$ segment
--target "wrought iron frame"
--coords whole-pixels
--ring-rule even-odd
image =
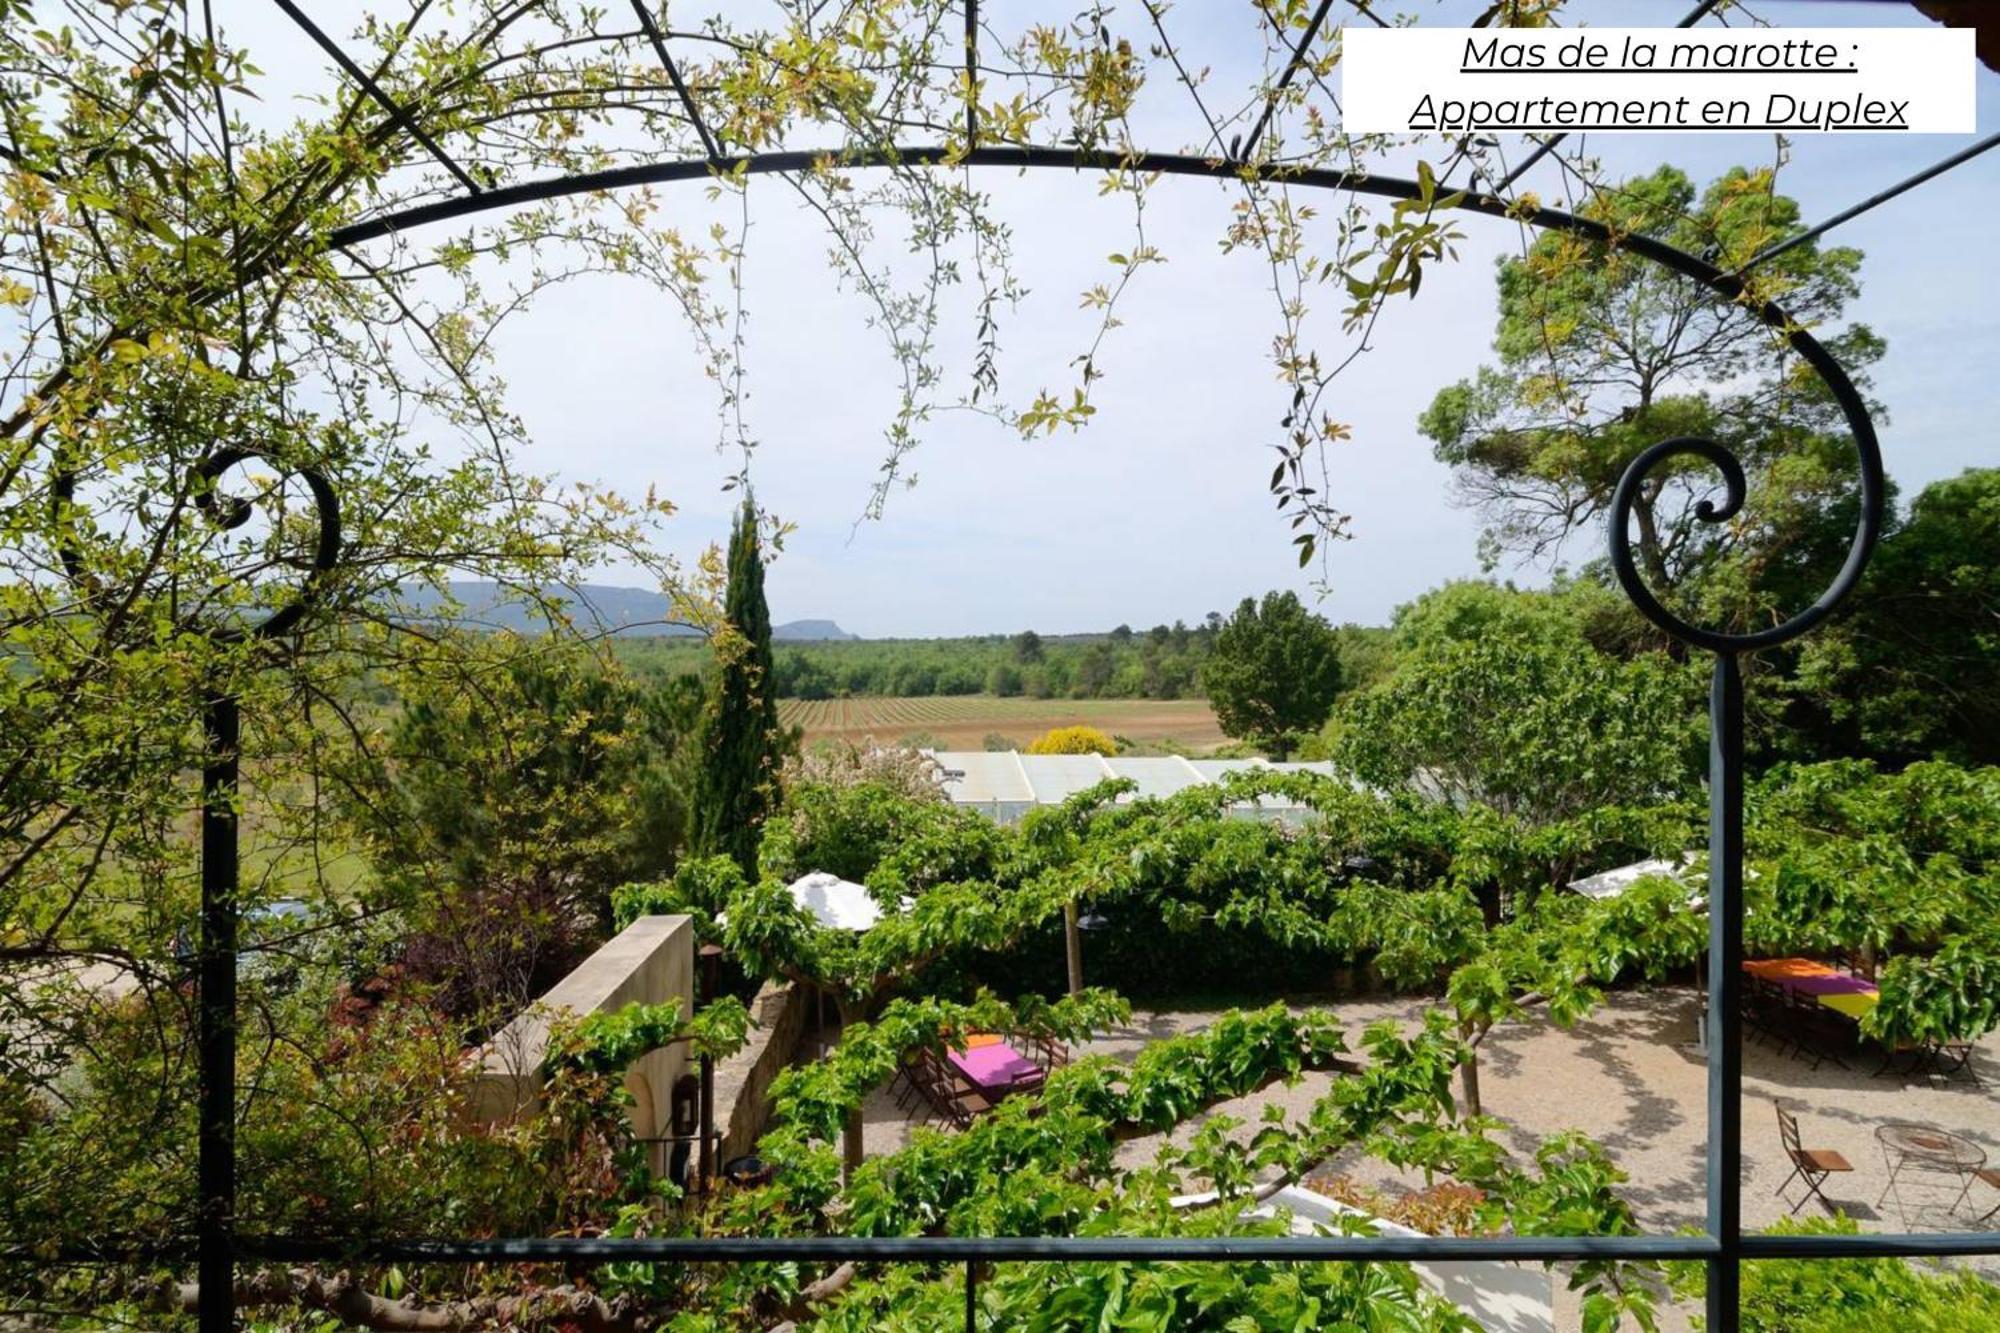
[[[1665,608],[1644,583],[1631,556],[1628,523],[1637,493],[1658,466],[1678,456],[1701,459],[1720,473],[1726,496],[1697,505],[1697,519],[1720,524],[1740,512],[1747,486],[1740,460],[1714,441],[1684,437],[1656,443],[1631,461],[1614,491],[1607,539],[1613,572],[1638,611],[1678,643],[1713,654],[1710,706],[1709,1007],[1706,1228],[1692,1235],[1469,1238],[1380,1236],[1256,1237],[579,1238],[328,1240],[238,1234],[234,1153],[238,850],[236,802],[239,723],[235,698],[214,692],[202,701],[209,758],[203,770],[201,939],[198,953],[199,1209],[194,1243],[103,1245],[63,1256],[73,1262],[196,1259],[202,1333],[234,1328],[234,1278],[238,1260],[431,1263],[849,1261],[965,1265],[967,1333],[978,1325],[977,1287],[981,1265],[1001,1262],[1186,1261],[1283,1263],[1454,1260],[1700,1260],[1707,1271],[1706,1326],[1715,1333],[1739,1327],[1740,1264],[1761,1259],[2000,1255],[2000,1233],[1744,1235],[1741,1226],[1741,1027],[1736,1018],[1743,946],[1743,712],[1741,656],[1789,642],[1830,617],[1859,582],[1883,525],[1886,490],[1879,445],[1865,402],[1836,360],[1778,307],[1748,299],[1744,276],[1767,261],[1999,144],[1996,134],[1762,252],[1734,273],[1648,236],[1614,233],[1591,219],[1548,207],[1522,208],[1497,192],[1469,192],[1455,208],[1569,233],[1635,254],[1693,280],[1781,334],[1828,387],[1847,421],[1857,454],[1860,501],[1856,530],[1835,580],[1811,605],[1778,625],[1750,633],[1725,633],[1689,624]],[[731,174],[804,173],[829,160],[851,169],[899,166],[1119,170],[1225,181],[1239,178],[1331,4],[1320,3],[1248,141],[1226,158],[1147,152],[1118,154],[1039,146],[982,146],[976,110],[978,0],[966,0],[966,144],[725,155],[703,118],[643,0],[631,2],[706,151],[704,155],[482,188],[391,97],[289,0],[275,0],[466,192],[338,229],[329,248],[343,248],[433,223],[565,196]],[[312,489],[321,529],[308,576],[296,600],[256,627],[218,628],[217,635],[270,639],[290,631],[310,612],[320,580],[337,565],[341,544],[338,499],[321,473],[293,467]],[[1272,167],[1263,176],[1283,185],[1406,200],[1423,198],[1414,180],[1345,171]],[[248,509],[214,494],[222,473],[259,451],[225,446],[203,465],[205,513],[223,528],[243,523]],[[1556,146],[1551,139],[1499,183],[1502,191]],[[1714,7],[1709,0],[1682,21],[1688,27]]]

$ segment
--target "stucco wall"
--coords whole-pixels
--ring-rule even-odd
[[[504,1028],[480,1051],[480,1070],[473,1096],[474,1113],[485,1122],[498,1122],[531,1113],[539,1107],[540,1069],[547,1050],[552,1021],[560,1014],[576,1016],[615,1011],[636,1003],[656,1004],[677,997],[684,1015],[693,1013],[694,933],[691,918],[676,915],[641,917],[599,949]],[[684,1045],[649,1052],[628,1071],[626,1083],[634,1098],[631,1116],[635,1133],[643,1138],[667,1134],[671,1088],[690,1063]]]

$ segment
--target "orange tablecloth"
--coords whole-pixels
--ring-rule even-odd
[[[1813,960],[1802,958],[1745,961],[1742,970],[1767,980],[1781,982],[1788,979],[1809,976],[1836,975],[1836,970]]]
[[[963,1049],[968,1051],[999,1044],[1004,1040],[1000,1034],[991,1033],[972,1033],[967,1036]]]

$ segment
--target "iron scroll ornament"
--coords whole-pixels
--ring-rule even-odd
[[[306,574],[292,600],[249,629],[221,628],[217,632],[220,637],[272,639],[294,628],[314,607],[328,575],[337,566],[342,549],[341,517],[338,496],[324,472],[314,465],[301,465],[288,470],[305,482],[312,495],[318,530]],[[219,480],[232,467],[255,458],[278,463],[268,451],[245,446],[223,446],[208,456],[194,471],[200,484],[196,504],[217,528],[226,531],[241,527],[252,515],[251,503],[239,497],[222,495]]]
[[[1697,437],[1677,437],[1656,443],[1635,457],[1620,476],[1611,501],[1607,536],[1610,563],[1623,591],[1642,615],[1673,638],[1720,655],[1737,655],[1777,646],[1802,635],[1826,619],[1857,586],[1879,533],[1883,509],[1883,480],[1879,454],[1871,432],[1855,434],[1861,456],[1862,513],[1846,559],[1826,591],[1808,607],[1776,625],[1751,633],[1728,633],[1692,625],[1665,608],[1639,574],[1631,549],[1629,523],[1639,490],[1657,466],[1674,457],[1693,456],[1711,463],[1724,479],[1725,497],[1720,504],[1706,498],[1697,503],[1694,516],[1703,523],[1725,523],[1740,513],[1748,490],[1743,466],[1734,453],[1715,441]],[[1864,414],[1860,426],[1869,424]]]
[[[295,628],[315,608],[326,580],[337,566],[344,547],[339,496],[324,471],[312,464],[287,466],[270,451],[252,446],[228,445],[216,449],[192,469],[195,508],[218,530],[227,531],[242,527],[254,513],[250,501],[221,491],[221,478],[231,468],[254,459],[273,463],[280,471],[303,480],[312,496],[317,530],[304,576],[291,600],[251,626],[211,625],[206,632],[217,642],[273,639]],[[75,473],[63,467],[55,476],[51,499],[63,536],[57,549],[68,581],[87,597],[94,593],[74,532]]]

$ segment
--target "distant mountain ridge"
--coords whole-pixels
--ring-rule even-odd
[[[608,585],[580,584],[561,590],[570,616],[579,627],[623,637],[693,637],[700,631],[682,624],[666,623],[673,610],[666,595],[641,589]],[[449,585],[452,597],[462,605],[448,614],[444,599],[427,585],[405,587],[401,592],[407,606],[417,619],[445,619],[464,628],[534,634],[546,628],[529,599],[484,582],[454,582]],[[827,619],[802,619],[773,626],[774,641],[846,641],[860,638]]]

